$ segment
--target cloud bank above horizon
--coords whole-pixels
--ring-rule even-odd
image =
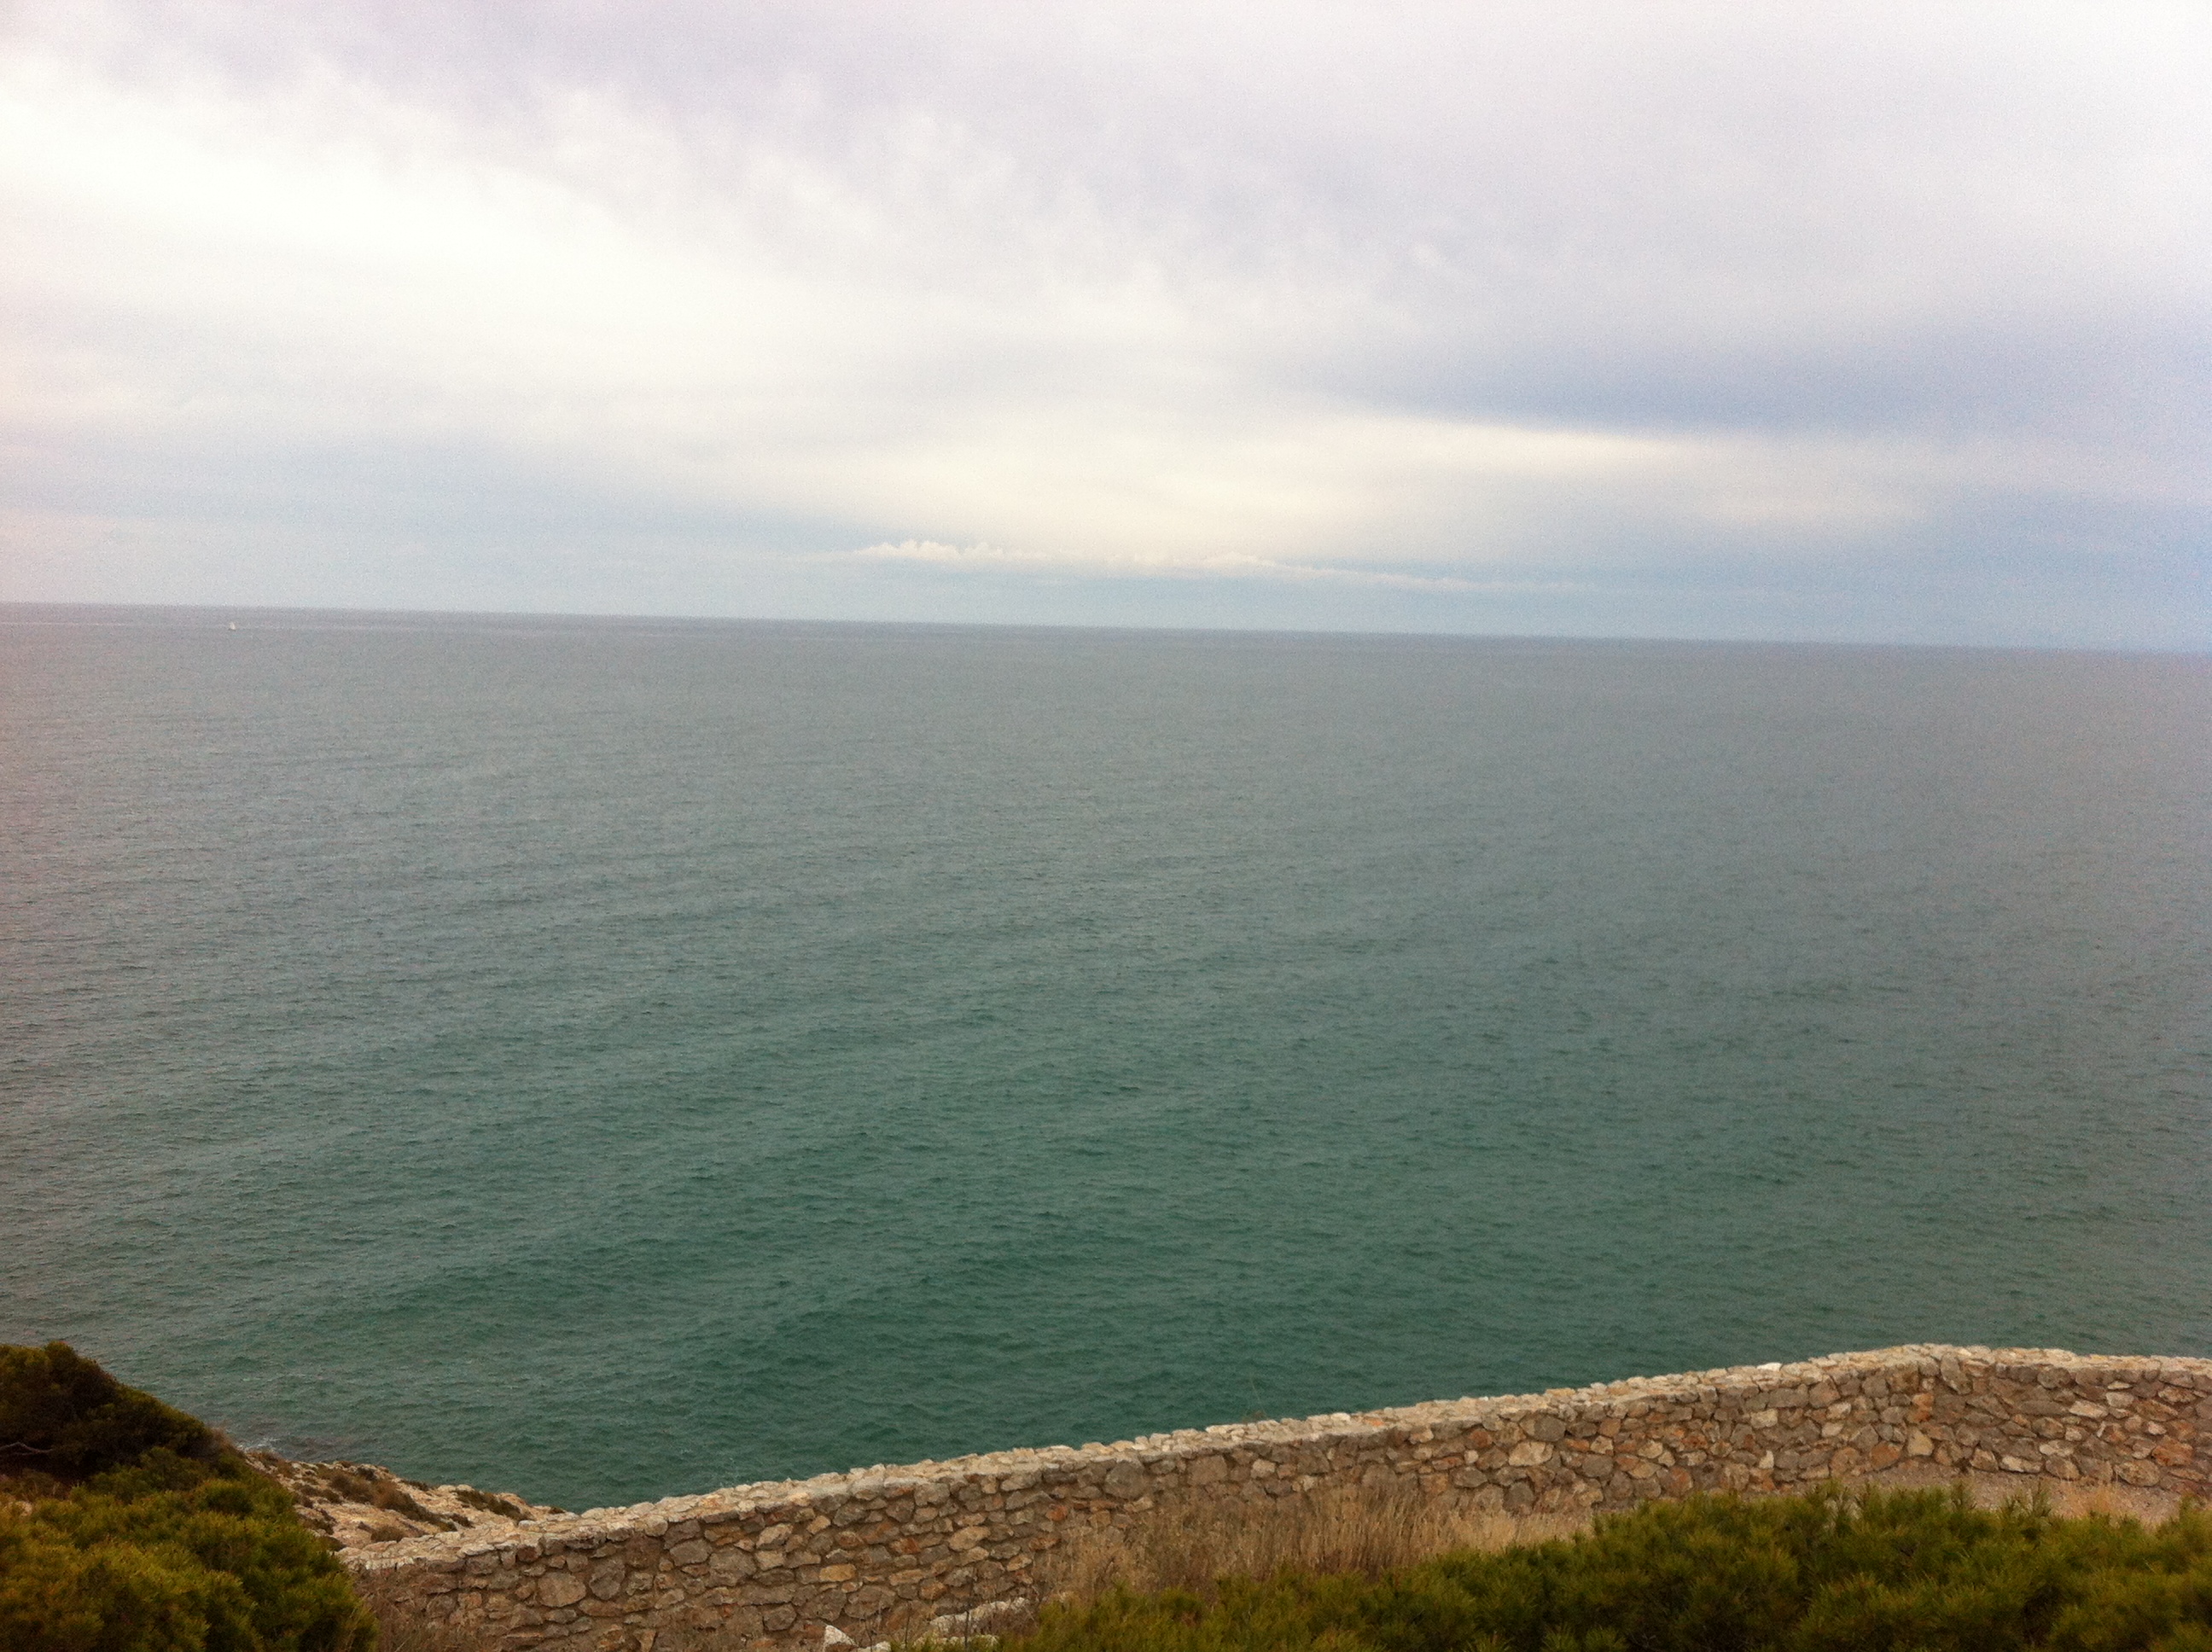
[[[0,22],[0,193],[10,226],[0,598],[2206,647],[2212,462],[2212,14],[2192,3],[1760,9],[1725,4],[1054,4],[362,3],[343,7],[33,0]]]

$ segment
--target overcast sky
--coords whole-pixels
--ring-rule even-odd
[[[2212,5],[2139,3],[1220,3],[464,0],[302,4],[61,1],[0,10],[6,478],[0,502],[0,598],[2206,647],[2212,638]]]

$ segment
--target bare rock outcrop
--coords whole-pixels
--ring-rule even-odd
[[[401,1477],[380,1466],[349,1461],[301,1462],[257,1449],[246,1454],[256,1467],[290,1491],[304,1522],[341,1549],[354,1549],[438,1534],[476,1531],[486,1537],[510,1534],[519,1523],[553,1518],[565,1512],[555,1507],[532,1504],[513,1494],[487,1492],[465,1485],[432,1485]]]

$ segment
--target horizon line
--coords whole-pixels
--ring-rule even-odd
[[[16,612],[33,610],[167,615],[341,616],[416,622],[558,623],[641,625],[807,628],[960,633],[984,631],[1081,635],[1299,638],[1486,643],[1636,645],[1727,648],[1796,648],[1885,652],[2066,654],[2212,659],[2212,643],[2197,646],[1943,642],[1821,638],[1696,636],[1628,633],[1571,633],[1230,625],[1092,624],[1042,621],[898,619],[534,609],[494,610],[204,602],[109,602],[0,598],[0,624],[100,624],[100,620],[51,621],[15,618]]]

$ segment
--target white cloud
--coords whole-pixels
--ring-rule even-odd
[[[956,573],[1079,574],[1094,577],[1270,579],[1293,582],[1339,581],[1395,590],[1460,592],[1543,588],[1516,581],[1485,582],[1392,573],[1371,568],[1338,568],[1267,557],[1246,552],[1184,553],[1135,550],[1117,555],[1010,550],[985,544],[961,546],[909,539],[895,544],[881,543],[842,554],[856,560],[918,564]]]
[[[2039,551],[2094,580],[2098,549],[2205,511],[2212,183],[2206,15],[2185,6],[1892,8],[1851,15],[1707,5],[1330,6],[799,6],[176,8],[145,2],[21,8],[0,75],[0,205],[12,223],[6,439],[28,477],[0,528],[0,592],[128,597],[158,550],[102,563],[98,531],[70,531],[84,573],[21,581],[38,523],[185,520],[261,558],[277,516],[376,556],[527,568],[526,538],[565,510],[636,559],[790,553],[800,567],[963,568],[996,579],[1162,578],[1228,590],[1351,585],[1452,601],[1502,589],[1568,589],[1623,567],[1733,588],[1744,567],[1859,557],[1892,580],[1965,513],[2095,507],[2094,528]],[[407,523],[382,539],[362,513],[366,474],[401,469]]]

